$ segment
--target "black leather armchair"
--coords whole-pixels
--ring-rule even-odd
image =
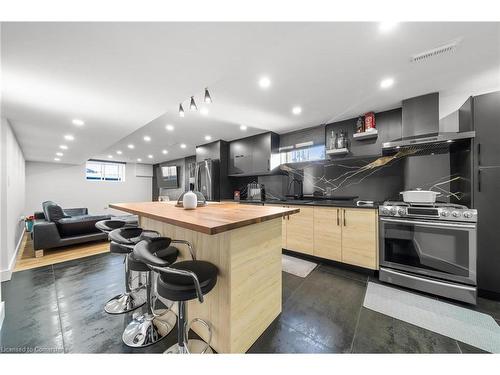
[[[95,223],[101,220],[111,219],[111,215],[88,215],[88,208],[75,208],[63,209],[52,201],[47,201],[42,204],[43,212],[34,212],[34,219],[35,217],[32,233],[33,245],[35,250],[47,249],[72,245],[88,242],[107,239],[107,234],[100,231],[95,227]]]

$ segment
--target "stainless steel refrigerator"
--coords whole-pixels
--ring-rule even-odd
[[[491,293],[491,297],[500,298],[500,231],[499,227],[500,199],[500,91],[474,97],[473,108],[474,128],[476,135],[474,142],[474,184],[473,205],[478,211],[478,226],[477,233],[478,239],[477,280],[480,291],[487,296]]]
[[[197,163],[196,167],[195,180],[195,190],[196,190],[202,193],[207,201],[220,201],[220,161],[216,159],[208,159]]]

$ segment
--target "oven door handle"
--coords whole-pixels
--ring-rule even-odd
[[[437,228],[439,227],[454,228],[471,229],[475,229],[477,225],[473,224],[450,223],[445,222],[433,223],[424,221],[412,220],[399,219],[385,218],[380,218],[381,221],[388,222],[396,223],[411,224]]]

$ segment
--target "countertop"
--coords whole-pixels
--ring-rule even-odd
[[[242,200],[239,202],[243,204],[262,205],[293,205],[316,206],[336,207],[355,208],[378,209],[379,203],[380,202],[376,202],[372,205],[357,206],[356,201],[348,200],[316,200],[306,199],[302,200],[296,199],[298,200],[277,200],[255,201],[248,201]]]
[[[299,212],[299,209],[279,207],[275,206],[241,205],[236,203],[222,202],[209,202],[208,206],[199,207],[194,210],[185,210],[179,207],[175,207],[175,202],[139,202],[135,203],[120,203],[110,204],[109,207],[115,209],[146,217],[163,222],[203,233],[211,235],[258,223],[270,220]]]

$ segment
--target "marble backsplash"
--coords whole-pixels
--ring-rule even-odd
[[[400,191],[418,188],[431,189],[440,193],[439,201],[469,204],[470,181],[462,169],[454,170],[452,161],[456,156],[452,153],[418,155],[411,151],[401,151],[393,155],[368,158],[363,158],[280,165],[281,175],[255,177],[253,181],[264,184],[266,189],[266,199],[283,198],[287,195],[299,194],[299,187],[298,180],[302,182],[304,195],[323,194],[334,197],[354,196],[364,200],[382,201],[387,200],[401,200]],[[243,184],[240,189],[245,190]]]

